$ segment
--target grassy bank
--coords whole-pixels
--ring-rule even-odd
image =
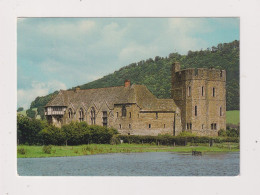
[[[73,156],[78,156],[95,154],[114,153],[120,153],[143,152],[184,152],[191,153],[192,150],[200,151],[205,153],[206,152],[222,152],[239,151],[239,143],[222,143],[220,144],[216,144],[212,147],[210,147],[206,144],[200,144],[197,146],[193,146],[189,144],[186,146],[160,146],[145,144],[122,144],[118,145],[100,144],[81,145],[77,146],[51,146],[51,153],[49,154],[43,152],[43,146],[31,146],[19,145],[17,155],[18,158],[29,158],[50,157]],[[25,154],[21,154],[21,151],[25,151]]]
[[[234,110],[230,111],[227,111],[226,114],[226,123],[229,124],[233,124],[237,125],[240,121],[240,111],[238,110]]]

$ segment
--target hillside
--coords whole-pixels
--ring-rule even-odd
[[[141,84],[146,85],[149,90],[156,96],[159,98],[170,98],[171,96],[170,92],[171,86],[171,64],[176,61],[180,61],[182,68],[203,68],[201,67],[209,68],[213,67],[217,69],[225,69],[227,73],[227,110],[239,110],[239,41],[234,41],[230,43],[219,44],[215,47],[209,48],[207,50],[195,51],[189,51],[187,55],[181,55],[177,53],[172,53],[167,57],[161,57],[157,56],[153,59],[151,58],[135,63],[133,63],[118,70],[111,74],[107,75],[102,78],[80,86],[81,89],[86,89],[106,87],[123,85],[125,79],[130,79],[132,84]],[[49,94],[48,96],[38,97],[31,103],[31,108],[35,107],[40,108],[46,104],[54,94]]]

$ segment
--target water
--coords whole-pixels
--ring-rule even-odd
[[[168,152],[154,152],[150,153],[122,153],[90,155],[86,156],[68,157],[35,158],[18,158],[18,174],[21,176],[235,176],[239,174],[239,152],[228,153],[206,154],[199,156],[193,156],[190,154],[183,154]]]

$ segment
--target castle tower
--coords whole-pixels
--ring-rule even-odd
[[[216,136],[220,129],[226,129],[226,73],[224,70],[208,69],[202,68],[194,69],[190,69],[180,70],[180,64],[175,62],[172,66],[172,97],[181,110],[181,115],[182,127],[183,131],[189,131],[198,135],[203,135]]]

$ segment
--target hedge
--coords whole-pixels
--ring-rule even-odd
[[[119,140],[123,140],[124,143],[147,144],[151,144],[170,145],[186,145],[188,141],[189,142],[196,143],[208,143],[212,141],[216,143],[230,142],[234,142],[238,143],[240,138],[236,137],[218,137],[198,136],[174,136],[166,135],[152,136],[148,136],[128,135],[118,135],[116,136]]]

